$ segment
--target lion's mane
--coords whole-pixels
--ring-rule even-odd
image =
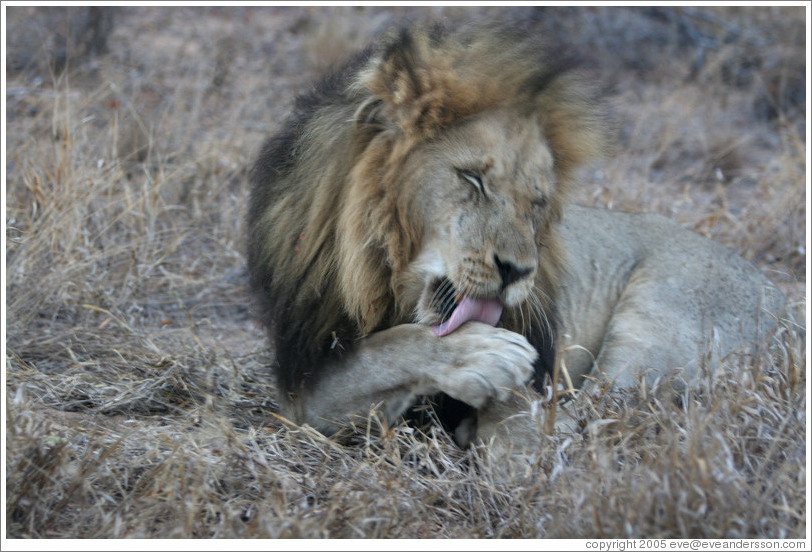
[[[259,313],[268,329],[276,356],[275,371],[282,392],[293,393],[318,374],[326,359],[350,348],[356,340],[378,330],[412,321],[414,305],[401,304],[396,279],[420,250],[423,221],[416,219],[409,203],[409,177],[401,172],[401,164],[415,147],[463,119],[487,110],[508,106],[543,114],[543,130],[554,159],[559,191],[551,200],[551,213],[560,214],[574,167],[600,150],[602,122],[596,114],[590,88],[565,58],[546,56],[540,40],[515,28],[495,25],[479,26],[456,32],[441,28],[397,30],[366,49],[297,100],[292,115],[279,132],[265,143],[251,173],[252,190],[248,222],[248,263],[251,285],[257,295]],[[553,231],[549,226],[537,241],[546,248],[536,285],[543,287],[545,315],[554,318],[555,289],[562,256]],[[527,336],[539,349],[541,336]],[[501,323],[507,327],[515,322],[507,315]]]

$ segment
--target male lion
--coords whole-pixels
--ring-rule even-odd
[[[533,37],[501,26],[480,26],[453,32],[441,29],[398,31],[363,52],[298,100],[285,129],[266,142],[252,171],[248,258],[251,282],[276,355],[275,369],[283,415],[329,433],[379,405],[388,420],[396,419],[422,396],[443,396],[448,406],[443,418],[461,442],[493,436],[504,420],[515,419],[528,382],[538,390],[560,365],[572,386],[627,385],[680,368],[689,378],[709,351],[722,356],[764,336],[783,308],[784,297],[756,268],[725,248],[657,215],[624,213],[565,205],[574,169],[602,151],[603,124],[583,79],[563,62],[544,58]],[[518,436],[535,428],[510,429]]]

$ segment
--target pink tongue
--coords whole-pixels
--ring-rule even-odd
[[[441,337],[450,334],[466,322],[472,320],[483,322],[493,326],[497,324],[501,316],[503,308],[502,304],[498,301],[494,299],[485,300],[468,297],[464,297],[453,312],[450,318],[440,325],[433,327],[434,333]]]

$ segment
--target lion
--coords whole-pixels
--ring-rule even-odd
[[[570,204],[576,169],[606,154],[607,131],[598,96],[586,77],[567,60],[544,55],[543,45],[529,33],[501,25],[479,25],[460,30],[407,28],[388,34],[330,74],[296,101],[292,115],[280,132],[266,141],[252,170],[247,253],[250,282],[275,355],[274,369],[281,415],[296,424],[307,424],[329,435],[374,411],[393,424],[425,397],[436,398],[441,420],[461,445],[498,436],[524,438],[537,427],[510,428],[529,392],[541,394],[556,381],[571,391],[635,385],[677,370],[687,380],[696,375],[710,352],[718,359],[765,337],[784,309],[785,297],[759,270],[730,250],[659,215],[609,211]]]

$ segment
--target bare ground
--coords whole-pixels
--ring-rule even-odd
[[[804,8],[737,8],[118,8],[100,15],[85,8],[7,7],[6,130],[6,537],[208,537],[411,538],[434,537],[803,537],[807,532],[806,341],[791,335],[757,357],[732,359],[676,405],[663,394],[644,389],[604,397],[583,408],[581,434],[549,436],[527,466],[494,466],[486,450],[460,450],[439,430],[425,436],[406,427],[360,427],[352,445],[342,445],[277,418],[269,369],[272,356],[253,317],[245,287],[242,222],[247,199],[246,172],[263,138],[279,126],[297,93],[331,63],[392,23],[441,18],[453,23],[481,17],[511,17],[586,57],[605,86],[616,124],[616,148],[610,160],[583,172],[579,202],[618,209],[659,211],[736,249],[780,285],[804,315],[806,298],[806,105]]]

